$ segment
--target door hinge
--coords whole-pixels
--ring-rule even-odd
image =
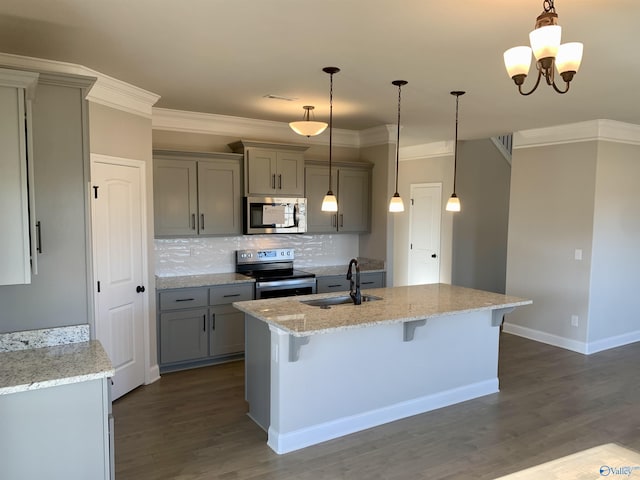
[[[99,186],[94,186],[92,187],[94,191],[94,198],[97,199],[98,197],[98,190]]]
[[[101,288],[100,281],[97,281],[97,292],[99,293],[101,292]]]
[[[412,251],[413,246],[411,242],[410,244],[410,248]]]
[[[411,203],[411,206],[415,205],[414,204],[414,199],[412,198],[410,199]]]

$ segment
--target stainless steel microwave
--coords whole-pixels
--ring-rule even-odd
[[[294,233],[305,233],[307,229],[306,208],[306,198],[278,197],[245,197],[244,214],[244,234],[271,234]]]

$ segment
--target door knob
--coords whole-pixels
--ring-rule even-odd
[[[139,293],[145,292],[145,287],[143,286],[137,286],[136,288],[136,292]]]
[[[431,258],[437,258],[437,256],[435,253],[431,255]]]

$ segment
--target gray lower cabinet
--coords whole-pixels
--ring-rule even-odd
[[[43,479],[86,480],[106,480],[110,478],[109,406],[107,378],[0,395],[0,472],[0,477],[4,479],[38,480]]]
[[[190,368],[207,364],[211,364],[241,356],[244,351],[244,314],[231,306],[232,301],[253,300],[253,283],[248,283],[165,290],[158,292],[159,360],[161,372]]]
[[[327,293],[348,291],[351,283],[346,278],[346,274],[344,275],[339,275],[321,276],[317,277],[317,293]],[[385,272],[363,272],[361,274],[360,281],[361,289],[376,288],[381,288],[385,287]]]

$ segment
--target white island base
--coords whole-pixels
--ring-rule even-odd
[[[499,391],[497,372],[499,328],[503,315],[514,308],[495,308],[486,310],[447,314],[426,319],[377,324],[359,328],[345,328],[307,336],[291,332],[246,313],[246,399],[249,404],[249,416],[268,433],[268,444],[275,452],[282,454],[365,429]],[[346,306],[357,310],[362,306]]]

